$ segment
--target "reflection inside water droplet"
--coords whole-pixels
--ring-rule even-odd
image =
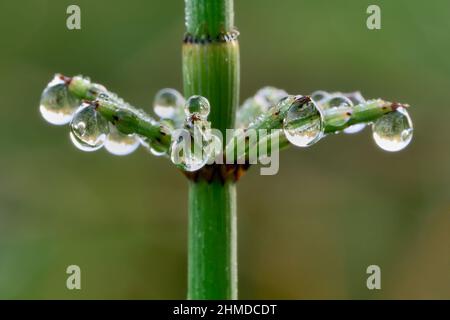
[[[118,156],[127,155],[133,152],[138,148],[140,143],[138,139],[135,134],[129,134],[131,135],[124,134],[118,131],[118,129],[111,124],[109,124],[109,133],[106,138],[104,145],[105,149],[110,153]]]
[[[55,125],[63,125],[69,123],[72,118],[74,112],[80,104],[80,100],[71,94],[68,90],[67,84],[57,74],[44,90],[41,96],[40,105],[40,112],[44,119],[48,122]]]
[[[185,113],[187,117],[196,117],[200,119],[206,119],[210,112],[210,104],[208,100],[204,97],[196,95],[191,97],[187,100],[187,101],[185,105]]]
[[[375,121],[372,126],[373,133],[373,137],[377,145],[384,150],[394,152],[402,150],[411,142],[413,135],[413,127],[411,119],[406,109],[401,107],[396,109],[396,110],[385,115]]]
[[[164,88],[166,89],[162,89],[156,94],[154,102],[154,113],[162,119],[174,119],[177,115],[179,116],[185,102],[184,98],[177,90],[169,88]]]
[[[283,130],[288,140],[293,144],[300,147],[306,147],[310,146],[318,141],[322,138],[324,129],[323,116],[321,111],[313,100],[308,99],[304,97],[297,97],[289,108],[289,109],[283,123]]]
[[[83,103],[83,105],[76,111],[70,124],[70,130],[71,128],[70,136],[72,141],[76,147],[83,151],[94,151],[100,149],[104,144],[106,137],[109,132],[109,126],[108,121],[104,118],[96,111],[94,106],[88,103]]]

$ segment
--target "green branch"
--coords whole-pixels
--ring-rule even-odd
[[[234,157],[236,161],[239,159],[249,159],[251,148],[259,148],[267,146],[270,153],[271,149],[271,135],[269,134],[260,140],[259,134],[259,130],[265,130],[269,131],[274,130],[272,134],[278,136],[280,150],[285,148],[291,144],[280,130],[283,128],[283,121],[292,105],[298,103],[303,103],[310,100],[310,96],[289,96],[280,101],[277,105],[262,114],[245,130],[238,132],[235,138],[227,144],[225,153]],[[408,105],[390,102],[379,99],[373,99],[352,107],[348,107],[332,108],[323,110],[324,134],[328,134],[340,132],[353,125],[363,123],[369,123],[374,121],[386,114],[394,111],[400,107],[408,107]],[[248,135],[249,130],[255,130],[258,138],[254,144],[246,143],[245,148],[239,152],[237,146],[245,140]],[[301,126],[312,120],[307,118],[297,120],[296,125]]]
[[[88,79],[80,76],[76,76],[72,78],[64,77],[68,85],[69,91],[78,98],[82,100],[86,100],[94,102],[96,106],[96,110],[116,127],[121,133],[128,134],[134,133],[147,138],[159,145],[164,150],[169,150],[171,139],[171,128],[165,124],[157,122],[142,110],[130,105],[120,98],[115,94],[108,91],[102,86],[92,82]]]

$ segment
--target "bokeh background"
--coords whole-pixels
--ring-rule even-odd
[[[239,280],[240,298],[294,299],[315,298],[359,299],[450,298],[450,157],[448,123],[450,116],[449,94],[450,82],[450,2],[445,0],[429,1],[363,1],[236,0],[236,23],[241,33],[242,86],[241,99],[254,94],[260,87],[271,84],[296,94],[309,93],[317,89],[348,91],[359,89],[368,98],[378,97],[410,103],[415,129],[414,141],[400,153],[386,153],[375,146],[368,128],[362,134],[332,136],[307,149],[291,149],[282,153],[279,173],[274,176],[261,176],[255,167],[241,180],[238,190]],[[42,1],[22,0],[0,2],[0,98],[0,298],[61,298],[65,299],[94,298],[183,299],[186,291],[187,187],[184,177],[165,160],[152,157],[143,148],[128,157],[114,157],[106,152],[82,153],[72,146],[68,137],[68,128],[51,126],[42,119],[38,110],[40,94],[55,72],[89,75],[94,81],[104,84],[134,104],[150,110],[154,94],[162,87],[181,88],[181,71],[180,45],[184,29],[183,0],[151,1],[145,0],[115,1]],[[78,264],[82,271],[82,291],[70,291],[65,288],[66,266]],[[366,287],[366,266],[376,264],[382,268],[382,291],[369,291]],[[382,10],[382,30],[371,31],[366,28],[366,9],[369,4],[379,4]],[[69,4],[79,4],[82,14],[82,31],[66,30],[66,9]]]

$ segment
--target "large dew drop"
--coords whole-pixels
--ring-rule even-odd
[[[206,119],[208,116],[210,112],[210,104],[208,100],[204,97],[196,95],[195,96],[191,96],[187,101],[185,105],[185,114],[186,116],[191,118]]]
[[[71,131],[70,136],[72,141],[76,147],[83,151],[95,151],[101,148],[104,144],[109,131],[109,122],[96,111],[94,106],[85,102],[76,112],[70,124]]]
[[[104,145],[105,149],[110,153],[118,156],[127,155],[133,152],[138,148],[140,144],[139,140],[135,134],[129,134],[131,135],[124,134],[119,131],[111,124],[109,124],[109,133],[106,138]]]
[[[373,137],[377,145],[384,150],[394,152],[402,150],[411,142],[413,134],[413,127],[411,119],[406,109],[400,107],[394,111],[383,116],[373,123],[372,127],[373,133]]]
[[[185,100],[183,96],[175,89],[166,88],[162,89],[156,94],[154,102],[154,113],[162,119],[173,119],[179,114],[179,110],[182,110]]]
[[[283,130],[288,140],[293,144],[299,147],[306,147],[310,146],[318,141],[322,138],[324,130],[323,117],[321,110],[319,109],[314,101],[307,97],[300,97],[295,99],[295,100],[289,108],[283,123]]]
[[[67,85],[60,75],[56,75],[54,79],[50,82],[41,95],[40,106],[40,111],[44,119],[48,122],[55,125],[63,125],[69,123],[71,120],[75,111],[80,106],[80,100],[70,93]]]

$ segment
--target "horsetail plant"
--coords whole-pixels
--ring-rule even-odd
[[[355,133],[371,125],[376,144],[386,151],[398,151],[407,146],[412,138],[412,123],[407,111],[408,105],[376,99],[366,101],[359,92],[346,93],[332,93],[317,91],[309,95],[291,95],[280,89],[268,87],[262,89],[238,107],[240,71],[238,33],[234,26],[233,0],[186,0],[186,31],[182,51],[184,96],[173,89],[163,89],[156,94],[153,110],[160,120],[154,119],[143,110],[130,105],[114,93],[82,76],[69,77],[57,74],[42,93],[40,108],[42,116],[49,122],[56,125],[70,124],[70,137],[75,146],[84,151],[94,151],[103,147],[112,154],[123,155],[131,153],[141,145],[155,155],[167,157],[185,174],[189,181],[188,260],[188,299],[237,299],[236,218],[236,182],[254,161],[255,152],[267,148],[271,154],[292,144],[299,147],[309,147],[333,132]],[[236,128],[230,137],[227,131]]]

